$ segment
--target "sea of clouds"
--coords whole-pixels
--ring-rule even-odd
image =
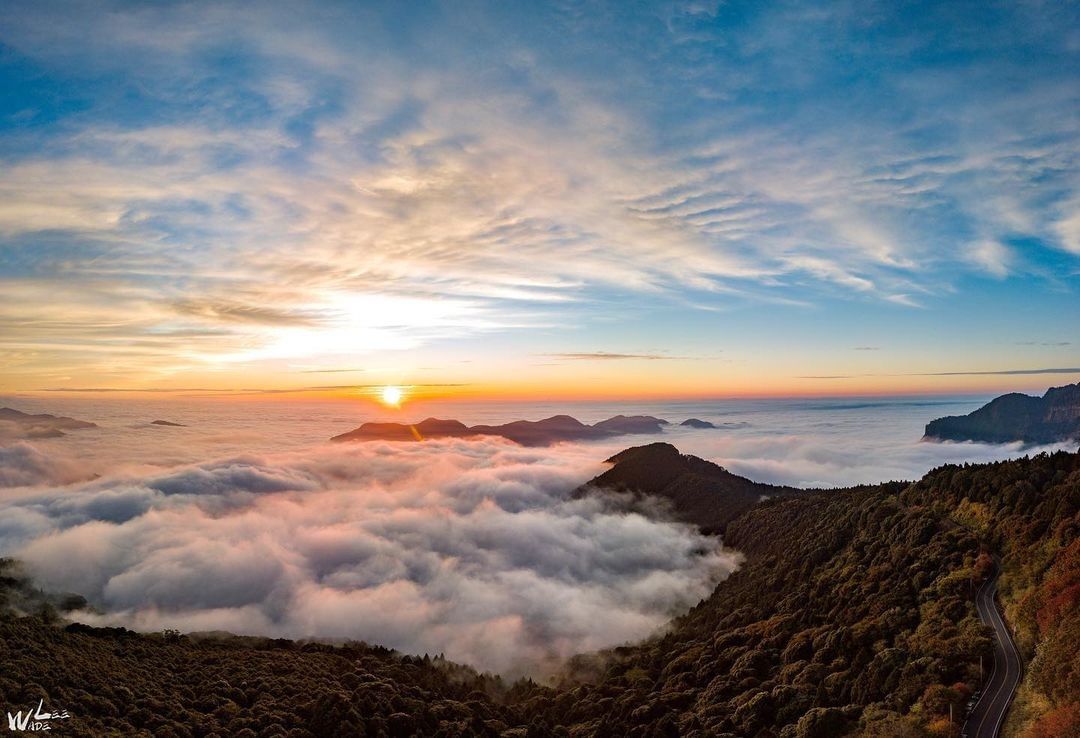
[[[302,452],[242,456],[154,472],[121,472],[66,486],[44,486],[49,474],[70,468],[71,461],[50,464],[42,451],[26,442],[1,450],[7,482],[31,484],[10,487],[0,499],[0,554],[20,558],[43,587],[83,594],[102,613],[82,612],[78,620],[141,629],[217,630],[274,636],[360,639],[412,653],[445,653],[449,658],[508,675],[542,675],[573,654],[638,640],[657,631],[676,613],[696,603],[739,564],[739,555],[688,526],[628,511],[616,495],[571,499],[571,491],[600,470],[595,448],[574,445],[536,451],[493,439],[400,444],[322,446]]]
[[[992,462],[1045,452],[1078,450],[1075,442],[1026,447],[1023,443],[993,444],[907,440],[902,443],[869,430],[866,436],[856,441],[819,434],[794,432],[765,435],[751,434],[709,437],[698,433],[673,441],[682,451],[707,458],[735,473],[760,482],[810,488],[831,488],[898,480],[915,481],[933,469],[946,464]]]
[[[744,402],[623,408],[581,406],[572,411],[589,423],[622,411],[652,413],[675,421],[696,415],[721,427],[699,431],[670,426],[663,434],[530,449],[495,439],[332,445],[325,440],[366,420],[353,404],[165,402],[47,402],[18,398],[25,411],[61,413],[98,422],[98,427],[43,440],[8,434],[0,443],[0,555],[21,558],[43,587],[85,595],[97,611],[80,613],[82,621],[141,629],[216,630],[297,638],[360,639],[414,653],[435,653],[508,675],[545,675],[570,655],[645,638],[706,595],[739,564],[739,554],[656,511],[643,517],[612,495],[572,500],[572,490],[604,469],[603,459],[628,446],[662,440],[758,481],[817,488],[918,477],[942,463],[992,461],[1062,447],[920,442],[922,427],[933,416],[972,410],[981,400]],[[408,411],[485,423],[546,416],[558,409],[544,406],[463,406]],[[181,421],[184,427],[152,426],[155,416]]]

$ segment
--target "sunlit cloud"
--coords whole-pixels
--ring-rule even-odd
[[[602,13],[566,14],[545,5],[514,13],[494,5],[458,15],[418,8],[323,4],[317,14],[271,3],[255,17],[241,5],[63,7],[64,24],[48,3],[9,5],[0,40],[37,78],[10,71],[14,104],[25,124],[11,126],[0,179],[0,349],[21,358],[20,371],[81,372],[113,381],[301,361],[360,360],[376,352],[406,352],[458,340],[573,327],[599,333],[626,302],[699,314],[752,304],[810,310],[836,299],[900,311],[948,306],[967,277],[1061,281],[1059,263],[1077,266],[1075,79],[1058,60],[1075,53],[1058,25],[1022,7],[996,25],[978,18],[987,59],[940,70],[928,48],[945,41],[902,22],[897,8],[871,18],[843,4],[823,10],[796,3],[733,22],[722,5],[703,13],[652,7],[624,13],[620,24],[601,22]],[[78,90],[87,110],[72,115],[38,93],[41,78],[56,83],[62,101]],[[854,82],[836,64],[835,47],[851,48],[873,78]],[[1032,84],[1002,87],[1020,69],[1032,71]],[[959,59],[969,52],[961,38],[953,41]],[[121,88],[142,90],[119,103]]]
[[[988,272],[997,277],[1004,277],[1008,275],[1014,259],[1012,253],[1005,245],[995,241],[984,241],[971,247],[970,256],[973,262],[984,268]]]

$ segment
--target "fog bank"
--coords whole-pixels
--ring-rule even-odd
[[[79,619],[143,629],[220,630],[274,636],[360,639],[413,653],[444,652],[449,658],[510,675],[541,674],[572,654],[641,639],[664,625],[672,615],[696,603],[737,566],[739,556],[687,526],[625,512],[617,497],[570,500],[568,492],[600,470],[593,448],[575,446],[530,451],[499,440],[455,441],[416,444],[365,444],[267,456],[245,456],[153,473],[127,473],[61,488],[24,487],[6,492],[0,507],[0,553],[22,558],[43,586],[81,593],[108,614],[82,613]]]

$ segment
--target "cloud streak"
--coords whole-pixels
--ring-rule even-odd
[[[617,353],[598,351],[595,352],[561,353],[547,354],[550,358],[573,361],[604,361],[637,360],[655,361],[670,360],[691,360],[695,357],[653,353]]]
[[[1068,367],[1064,368],[1047,368],[1019,369],[988,371],[948,372],[940,372],[916,374],[913,376],[971,376],[994,375],[1032,375],[1055,374],[1080,374],[1080,367]]]
[[[289,388],[188,388],[142,387],[134,389],[99,387],[61,387],[39,388],[39,392],[72,393],[160,393],[165,394],[188,393],[213,393],[227,395],[287,394],[294,393],[339,391],[346,390],[371,390],[384,388],[387,383],[369,383],[365,384],[330,385],[312,385]],[[463,383],[409,383],[396,385],[404,388],[415,389],[453,388],[469,386]],[[360,369],[344,369],[342,370],[315,370],[301,373],[315,373],[354,372],[365,371]]]
[[[1080,367],[1064,367],[1062,368],[1041,368],[977,371],[927,372],[895,374],[882,374],[878,373],[837,375],[807,375],[797,377],[801,379],[849,379],[859,377],[894,377],[913,376],[917,377],[954,376],[1022,376],[1029,375],[1080,374]],[[1068,345],[1066,344],[1052,344],[1056,345]]]

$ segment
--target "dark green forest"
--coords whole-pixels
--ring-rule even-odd
[[[1023,715],[1009,728],[1024,738],[1076,735],[1080,729],[1080,542],[1080,454],[1060,453],[994,464],[941,467],[918,481],[780,496],[761,502],[725,526],[724,543],[745,553],[747,562],[709,596],[654,640],[575,658],[553,684],[512,683],[437,658],[404,656],[363,644],[339,646],[237,637],[195,637],[172,633],[146,635],[66,623],[62,611],[79,603],[37,593],[11,561],[5,565],[0,633],[0,697],[6,705],[29,705],[44,697],[78,717],[63,726],[63,734],[95,736],[469,736],[696,737],[739,736],[770,738],[957,736],[959,721],[949,722],[950,705],[957,716],[979,682],[980,656],[989,664],[992,640],[975,615],[973,591],[993,569],[992,554],[1002,557],[1001,598],[1028,662]]]

